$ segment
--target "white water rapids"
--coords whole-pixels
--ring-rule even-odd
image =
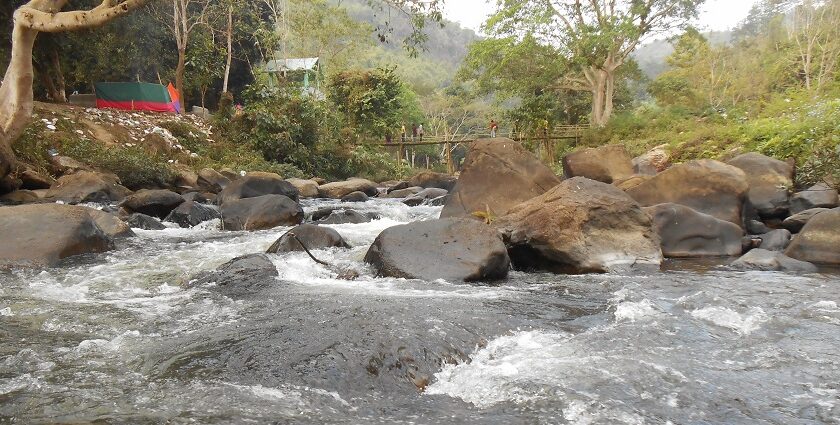
[[[378,200],[349,207],[383,216],[371,223],[332,225],[354,248],[314,251],[318,257],[365,271],[359,281],[345,282],[301,253],[272,256],[280,275],[271,290],[242,299],[230,299],[204,287],[186,289],[182,284],[201,270],[211,270],[237,256],[263,251],[287,229],[256,232],[221,232],[213,221],[192,229],[142,230],[111,253],[71,261],[61,268],[0,274],[0,423],[104,422],[109,423],[366,423],[633,424],[740,423],[803,424],[840,423],[840,276],[828,274],[808,275],[756,272],[744,273],[718,268],[636,275],[564,276],[516,273],[499,286],[375,278],[361,259],[379,232],[396,224],[437,217],[440,207],[407,207],[398,201]],[[307,212],[336,203],[312,200],[305,204]]]

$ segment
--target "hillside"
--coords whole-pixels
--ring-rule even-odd
[[[632,55],[639,65],[639,67],[649,79],[654,79],[668,69],[666,58],[672,54],[674,50],[670,40],[668,39],[657,39],[641,45]],[[733,35],[731,31],[713,31],[702,34],[708,39],[712,45],[728,44],[732,39]]]

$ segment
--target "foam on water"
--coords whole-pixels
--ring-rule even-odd
[[[742,314],[725,307],[714,306],[692,311],[692,316],[696,318],[701,319],[718,326],[731,329],[741,335],[748,335],[761,328],[761,325],[770,319],[760,307],[751,308],[748,312]]]

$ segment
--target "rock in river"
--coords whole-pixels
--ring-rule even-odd
[[[632,198],[614,186],[581,177],[576,177],[565,181],[546,193],[519,205],[495,223],[501,230],[509,247],[511,258],[516,268],[527,270],[534,269],[573,274],[597,272],[607,272],[636,265],[655,265],[657,269],[662,260],[659,238],[653,230],[651,219]]]
[[[363,192],[368,196],[377,196],[378,192],[377,186],[374,182],[364,179],[355,178],[344,181],[329,183],[319,186],[319,196],[323,198],[339,199],[353,192]]]
[[[304,215],[302,208],[297,202],[283,195],[266,195],[262,196],[225,202],[221,207],[224,230],[257,230],[268,229],[283,225],[287,226],[296,225],[302,222]]]
[[[746,178],[749,185],[748,200],[762,218],[773,218],[787,215],[789,208],[789,190],[793,185],[793,165],[755,152],[738,155],[727,163],[745,171]]]
[[[664,256],[668,258],[691,258],[717,256],[736,256],[742,254],[742,245],[741,240],[744,232],[738,225],[696,211],[683,205],[668,203],[645,208],[643,209],[652,217],[654,228],[661,239],[661,247]]]
[[[792,196],[790,202],[790,210],[791,214],[797,214],[804,211],[815,208],[834,208],[838,206],[838,193],[837,189],[831,187],[824,183],[819,183],[811,187]]]
[[[478,218],[473,213],[486,213],[489,209],[490,215],[498,217],[504,215],[514,206],[544,193],[560,183],[561,179],[550,169],[517,142],[504,138],[478,140],[473,143],[468,153],[460,176],[453,190],[447,199],[441,214],[441,218],[454,217]]]
[[[234,298],[238,298],[253,294],[260,290],[277,284],[278,271],[266,254],[251,254],[236,258],[224,264],[212,272],[204,272],[196,276],[190,281],[189,286],[194,286],[214,284],[213,288],[224,295]]]
[[[63,176],[52,186],[46,194],[46,198],[71,204],[90,202],[99,202],[106,203],[122,200],[132,192],[119,184],[119,180],[116,176],[88,171],[81,171],[76,173]]]
[[[798,233],[807,223],[812,218],[819,213],[830,210],[827,208],[814,208],[798,213],[789,217],[782,222],[782,227],[793,233]]]
[[[122,202],[121,206],[132,212],[141,213],[163,219],[173,210],[186,201],[180,194],[167,190],[141,190],[128,197]]]
[[[219,194],[217,198],[217,204],[222,205],[228,202],[268,195],[283,195],[297,202],[299,198],[299,191],[294,185],[282,179],[279,175],[272,173],[252,172],[230,183]]]
[[[786,250],[785,255],[800,260],[820,264],[840,265],[840,207],[816,214],[808,222]]]
[[[267,253],[280,253],[304,251],[304,249],[295,237],[304,243],[305,247],[310,250],[335,247],[342,248],[349,248],[348,244],[336,230],[326,227],[309,224],[303,224],[295,227],[281,237],[273,244],[268,248]]]
[[[788,257],[779,252],[762,249],[754,249],[732,263],[732,267],[737,269],[746,270],[777,271],[785,271],[809,273],[817,272],[818,268],[813,264]]]
[[[176,223],[183,228],[188,228],[193,227],[203,222],[215,219],[221,218],[220,212],[213,207],[209,206],[193,201],[188,201],[175,208],[165,219],[165,221]]]
[[[623,145],[608,145],[595,148],[588,148],[576,151],[565,156],[562,161],[564,173],[567,178],[579,176],[607,183],[611,183],[628,178],[634,174],[632,159]]]
[[[0,208],[0,266],[30,265],[35,266],[55,266],[64,258],[82,254],[104,252],[114,248],[114,240],[97,223],[91,212],[96,211],[85,207],[54,204],[34,204]]]
[[[135,213],[130,215],[126,221],[131,228],[135,228],[147,230],[161,230],[166,229],[166,226],[157,219],[153,217],[143,214],[139,213]]]
[[[451,218],[418,222],[388,228],[379,235],[365,256],[365,261],[373,266],[381,276],[429,280],[444,279],[448,281],[492,281],[506,278],[510,265],[510,259],[501,238],[492,227],[470,219]]]

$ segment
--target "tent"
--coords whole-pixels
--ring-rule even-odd
[[[95,83],[97,108],[112,108],[124,110],[163,112],[173,112],[180,113],[180,103],[177,97],[177,91],[173,90],[175,94],[175,99],[171,96],[170,91],[167,87],[159,84],[147,83],[109,83]]]

